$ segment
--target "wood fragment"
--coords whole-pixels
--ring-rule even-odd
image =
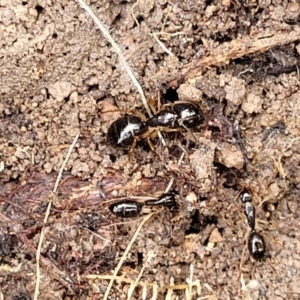
[[[205,68],[227,64],[232,60],[246,56],[252,55],[258,53],[263,53],[274,47],[289,44],[299,40],[300,32],[300,27],[294,27],[292,31],[290,27],[289,30],[278,32],[278,31],[271,33],[264,37],[258,36],[247,36],[241,39],[237,39],[229,42],[224,42],[218,47],[211,50],[210,54],[197,60],[196,62],[185,65],[182,70],[180,75],[173,79],[168,83],[168,87],[178,87],[183,82],[185,82],[200,75]]]

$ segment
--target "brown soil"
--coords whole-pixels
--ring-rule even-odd
[[[134,110],[146,114],[141,98],[112,48],[92,20],[75,1],[15,0],[0,0],[1,69],[0,75],[0,299],[33,299],[37,280],[37,252],[42,230],[44,234],[39,263],[39,299],[103,299],[112,275],[128,246],[129,250],[113,283],[107,299],[126,299],[130,288],[136,284],[131,299],[167,299],[300,299],[299,191],[300,187],[300,101],[299,61],[300,5],[297,1],[279,0],[243,1],[239,0],[205,1],[154,0],[138,1],[90,1],[91,6],[118,44],[148,98],[156,101],[195,100],[205,112],[205,123],[192,133],[180,134],[163,133],[167,148],[155,139],[157,155],[151,151],[145,141],[140,141],[129,160],[127,149],[116,149],[106,144],[106,133],[111,121],[122,113],[102,113],[106,110]],[[122,197],[161,195],[172,179],[173,187],[180,195],[177,200],[180,208],[172,210],[165,207],[144,207],[139,217],[123,219],[111,214],[109,207],[113,200]],[[257,214],[257,229],[266,239],[266,256],[258,262],[250,256],[247,246],[248,227],[238,195],[244,186],[251,190]],[[65,166],[57,191],[53,191],[58,174],[71,144],[79,132],[79,138]],[[242,140],[232,128],[236,119],[239,123]],[[43,224],[49,202],[51,206],[49,218]],[[177,161],[184,152],[182,163]]]

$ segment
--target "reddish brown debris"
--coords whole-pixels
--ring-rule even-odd
[[[54,197],[54,208],[74,210],[93,206],[95,207],[104,201],[114,198],[113,192],[121,190],[126,191],[128,196],[152,195],[158,192],[162,193],[168,184],[169,180],[161,177],[149,178],[143,178],[134,185],[132,182],[125,179],[121,172],[111,170],[107,176],[97,183],[96,187],[88,181],[76,176],[66,175],[62,177],[56,194]],[[52,192],[58,175],[54,172],[49,174],[34,169],[27,173],[27,177],[22,180],[13,190],[5,195],[0,195],[2,201],[10,204],[24,213],[34,210],[33,207],[25,209],[24,205],[34,206],[51,199],[47,199]]]

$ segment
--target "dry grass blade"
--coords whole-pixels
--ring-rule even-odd
[[[38,299],[39,292],[40,274],[40,257],[41,249],[44,237],[44,226],[41,231],[39,242],[36,255],[36,283],[34,296],[34,300]],[[57,189],[60,180],[64,169],[67,162],[76,143],[78,139],[79,135],[79,132],[75,137],[70,147],[66,157],[60,169],[53,191],[55,193]],[[52,204],[51,200],[48,204],[44,219],[44,224],[46,224],[49,216]]]
[[[135,289],[138,284],[141,277],[146,267],[146,265],[150,260],[152,257],[151,253],[148,257],[148,258],[142,267],[140,271],[138,276],[132,285],[131,285],[129,290],[128,291],[128,295],[127,300],[130,300]],[[146,293],[146,290],[143,292]],[[144,288],[146,288],[145,285]]]
[[[181,75],[174,78],[168,83],[168,87],[176,87],[182,82],[186,82],[190,79],[193,79],[202,74],[203,70],[212,66],[220,66],[228,63],[232,60],[258,53],[263,53],[272,48],[290,44],[299,40],[300,31],[300,27],[295,26],[292,30],[290,29],[283,31],[279,31],[269,32],[267,36],[258,35],[258,36],[251,35],[220,44],[218,47],[211,49],[209,55],[202,57],[195,62],[189,63],[182,68]],[[298,73],[298,66],[297,71]]]
[[[145,265],[143,265],[141,269],[139,274],[136,279],[130,287],[128,291],[128,293],[127,300],[130,300],[135,289],[138,284],[139,281],[144,271],[145,267]]]
[[[114,272],[113,277],[116,277],[118,273],[118,272],[127,256],[132,245],[136,239],[140,231],[143,226],[155,213],[150,213],[152,214],[147,215],[142,221],[128,245],[121,258]],[[112,278],[108,286],[105,294],[103,300],[107,300],[112,286],[114,282],[114,278]]]
[[[178,32],[172,33],[165,32],[163,31],[167,20],[172,10],[172,6],[171,5],[165,17],[161,30],[159,31],[161,32],[156,32],[151,34],[155,39],[156,41],[160,46],[168,55],[173,56],[175,55],[170,51],[170,50],[166,48],[165,44],[161,41],[160,40],[158,36],[160,35],[171,36],[176,36],[182,34],[184,35],[186,33],[182,32]]]

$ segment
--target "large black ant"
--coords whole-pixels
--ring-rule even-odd
[[[198,104],[190,101],[176,101],[178,102],[163,105],[160,110],[156,113],[151,118],[147,118],[141,114],[133,113],[131,114],[127,113],[122,117],[113,122],[108,129],[106,137],[107,143],[112,146],[119,147],[130,147],[130,154],[134,150],[136,143],[139,139],[147,139],[150,149],[154,151],[154,147],[150,140],[152,138],[156,135],[158,131],[171,132],[180,132],[198,127],[203,122],[203,114]]]
[[[138,202],[131,200],[126,199],[115,203],[111,204],[109,208],[111,212],[115,214],[116,216],[126,218],[130,217],[134,217],[138,216],[142,208],[142,204]]]

